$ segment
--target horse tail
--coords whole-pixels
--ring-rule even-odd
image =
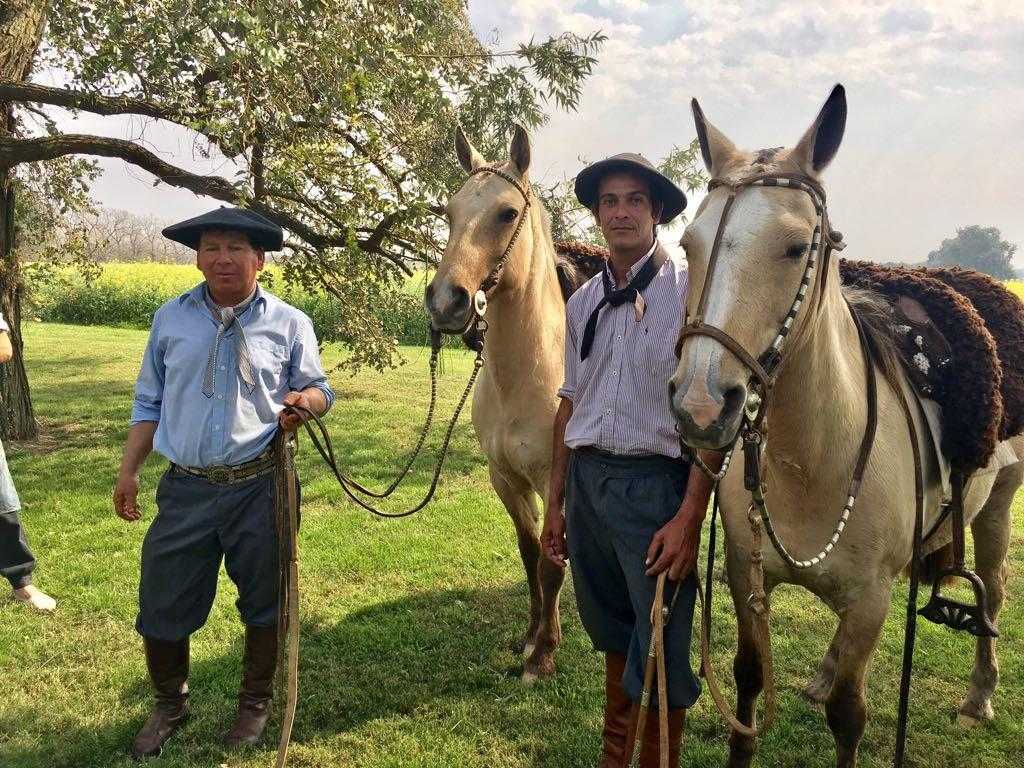
[[[933,584],[941,572],[954,566],[954,555],[952,542],[950,542],[927,555],[922,558],[922,562],[920,568],[920,582],[926,584]]]

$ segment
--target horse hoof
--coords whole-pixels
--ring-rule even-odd
[[[819,680],[816,679],[809,682],[801,691],[804,697],[814,704],[820,705],[824,704],[828,697],[831,686]]]
[[[983,724],[994,719],[995,714],[990,702],[985,702],[984,706],[980,706],[965,703],[961,707],[956,717],[956,722],[959,727],[963,729],[971,729]]]
[[[957,713],[956,722],[959,727],[966,730],[975,728],[982,723],[982,721],[971,716],[961,713]]]
[[[526,661],[521,678],[522,682],[526,685],[531,685],[539,680],[553,676],[555,673],[555,668],[554,661],[551,655],[544,655],[537,658],[536,653],[535,655]]]

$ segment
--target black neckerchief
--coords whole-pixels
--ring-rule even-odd
[[[585,327],[581,348],[581,362],[587,358],[592,346],[601,309],[606,305],[617,307],[629,301],[635,305],[637,310],[637,323],[643,317],[644,305],[640,293],[646,288],[667,260],[667,252],[657,244],[652,254],[644,265],[627,285],[621,289],[617,289],[612,285],[609,267],[602,271],[604,295],[589,317]]]

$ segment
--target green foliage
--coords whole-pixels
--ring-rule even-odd
[[[972,268],[988,274],[998,279],[1011,279],[1016,276],[1011,262],[1018,246],[1003,239],[998,228],[973,225],[957,229],[957,235],[953,238],[945,239],[938,249],[928,254],[927,265],[931,267],[957,265]]]
[[[144,99],[168,119],[196,132],[198,150],[230,158],[237,172],[232,179],[243,199],[277,212],[291,234],[283,263],[287,277],[307,290],[325,291],[344,307],[337,333],[356,342],[349,365],[389,365],[395,345],[373,322],[373,312],[397,312],[402,274],[411,264],[435,262],[443,250],[444,228],[439,205],[464,178],[451,150],[455,124],[460,121],[477,139],[482,152],[504,150],[513,120],[531,129],[545,122],[549,105],[572,110],[605,36],[567,34],[494,53],[473,35],[463,0],[409,0],[398,3],[363,0],[162,0],[145,4],[129,0],[53,0],[44,63],[70,72],[72,85],[91,92]]]
[[[14,226],[15,235],[12,263],[19,264],[21,273],[18,280],[43,281],[52,271],[63,266],[72,266],[84,275],[95,274],[95,249],[104,245],[91,238],[83,219],[95,210],[88,191],[90,183],[100,174],[95,161],[74,157],[64,157],[47,163],[32,163],[16,167],[14,178],[15,209]]]

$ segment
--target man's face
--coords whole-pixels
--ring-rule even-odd
[[[597,219],[607,243],[612,250],[626,250],[649,246],[652,240],[654,227],[660,215],[660,210],[655,210],[652,203],[650,185],[642,176],[627,172],[608,173],[601,179],[598,187]]]
[[[197,254],[197,266],[203,274],[212,292],[219,297],[242,300],[255,288],[257,275],[264,268],[264,251],[252,247],[246,235],[236,231],[207,230],[202,233]]]

